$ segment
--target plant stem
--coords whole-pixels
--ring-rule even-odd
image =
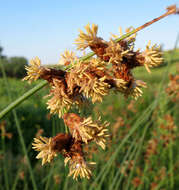
[[[48,81],[44,81],[40,83],[36,86],[27,92],[23,94],[23,95],[7,106],[4,110],[0,112],[0,119],[2,119],[5,115],[16,107],[24,101],[29,97],[31,96],[42,88],[49,83],[46,82]]]
[[[24,151],[25,159],[26,159],[29,171],[32,182],[33,189],[36,190],[37,190],[37,186],[35,180],[32,168],[28,155],[26,147],[22,133],[22,132],[18,118],[15,110],[12,110],[13,115],[15,120],[15,123],[17,128],[18,134],[20,138],[20,140],[22,147],[23,153]],[[3,65],[1,65],[3,77],[5,81],[8,96],[9,100],[11,100],[11,96],[8,83],[5,71]]]
[[[4,177],[6,190],[9,190],[9,183],[8,176],[7,165],[7,161],[5,151],[6,150],[5,145],[5,134],[2,133],[1,136],[2,147],[4,159],[3,158],[3,163]]]

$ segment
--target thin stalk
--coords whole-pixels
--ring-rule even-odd
[[[7,106],[4,110],[0,112],[0,119],[2,119],[5,115],[16,107],[24,101],[29,97],[31,96],[42,88],[49,83],[46,82],[48,81],[44,81],[40,83],[36,86],[27,92],[25,93],[20,97]]]
[[[109,190],[114,190],[115,185],[118,180],[118,176],[120,175],[121,169],[123,167],[121,167],[125,162],[128,158],[130,154],[131,157],[132,153],[131,154],[133,147],[138,146],[135,145],[138,138],[140,137],[136,136],[136,137],[133,141],[124,157],[121,163],[119,164],[121,165],[114,178],[112,183],[109,188]],[[134,148],[133,153],[135,149],[136,148]]]
[[[51,177],[53,175],[48,175],[47,181],[45,186],[45,190],[48,190],[50,185]],[[54,173],[52,172],[54,169],[54,165],[53,165],[50,170],[50,173]]]
[[[126,167],[127,168],[129,164],[129,163],[133,158],[137,150],[138,146],[138,144],[136,144],[133,151],[130,156],[128,162],[128,163]],[[115,190],[116,190],[120,189],[118,188],[124,176],[124,174],[121,174],[121,175],[116,185]]]
[[[6,161],[7,162],[5,151],[5,137],[3,133],[3,131],[1,135],[2,148],[4,157],[3,162],[3,166],[4,174],[5,184],[6,190],[9,190],[9,182],[8,178],[7,165]]]
[[[143,188],[143,184],[145,183],[143,183],[146,176],[145,177],[147,170],[148,172],[148,169],[149,165],[147,164],[145,164],[145,166],[142,178],[141,180],[142,182],[137,189],[137,190],[141,190]]]
[[[174,185],[174,175],[173,170],[174,172],[173,161],[173,143],[171,139],[169,146],[169,158],[170,160],[169,165],[169,169],[170,173],[169,171],[170,175],[170,188],[173,189]]]
[[[31,165],[27,152],[26,146],[24,140],[22,133],[21,127],[20,126],[19,121],[17,117],[16,111],[14,110],[12,110],[13,115],[15,120],[15,122],[17,129],[20,139],[20,140],[24,154],[27,161],[28,169],[29,167],[29,172],[31,177],[33,188],[35,190],[37,190],[37,188],[34,176]],[[6,85],[7,87],[7,91],[8,97],[11,101],[11,96],[8,86],[9,86],[8,83],[6,76],[6,74],[2,63],[1,65],[3,77],[5,80]]]
[[[20,171],[22,167],[19,168],[17,173],[13,184],[11,190],[15,190],[18,182],[19,178]]]
[[[30,90],[20,97],[15,101],[13,102],[8,106],[1,112],[0,113],[0,119],[6,115],[9,112],[20,104],[29,97],[33,95],[36,92],[48,84],[48,82],[46,81],[44,81],[42,82]],[[164,18],[169,15],[177,13],[175,12],[177,11],[173,9],[173,10],[168,11],[160,16],[154,19],[135,29],[130,32],[125,34],[118,38],[113,41],[118,42],[119,42],[143,29],[158,21],[163,18]],[[88,54],[87,55],[80,58],[80,61],[84,61],[90,58],[96,54],[93,52],[92,52]],[[68,68],[69,67],[65,68],[68,69]]]
[[[142,147],[146,133],[149,126],[150,125],[147,125],[144,130],[143,134],[140,140],[139,147],[134,160],[134,165],[130,173],[127,184],[125,187],[126,190],[130,189],[129,188],[130,183],[133,176],[134,171],[136,166],[137,159],[139,156],[142,149]]]
[[[163,178],[157,186],[156,188],[155,186],[155,190],[157,190],[161,189],[161,187],[165,181]],[[166,176],[170,175],[168,174],[170,173],[166,173]],[[173,189],[173,188],[172,187],[172,189]]]
[[[12,186],[11,190],[15,190],[19,179],[19,174],[21,170],[23,167],[23,165],[21,165],[18,170],[15,178]],[[29,146],[27,148],[27,152],[28,154],[31,149],[31,144],[29,144]]]

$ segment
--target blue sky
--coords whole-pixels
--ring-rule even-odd
[[[119,26],[125,29],[125,28],[130,26],[137,27],[154,18],[163,14],[167,5],[176,4],[179,6],[179,0],[152,0],[148,1],[142,0],[94,0],[87,1],[81,0],[70,0],[66,1],[54,0],[0,0],[0,18],[1,22],[0,37],[0,44],[4,49],[4,54],[8,56],[24,56],[29,59],[38,56],[44,64],[56,63],[59,61],[60,55],[66,49],[75,50],[74,40],[78,34],[78,28],[82,29],[87,23],[94,23],[99,25],[99,35],[107,40],[110,36],[110,32],[117,34]],[[136,48],[144,48],[149,39],[153,43],[163,44],[165,49],[171,49],[174,45],[179,28],[179,16],[173,15],[158,22],[138,33],[136,44]]]

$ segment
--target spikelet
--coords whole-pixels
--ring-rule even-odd
[[[146,88],[147,87],[146,83],[140,80],[134,80],[132,83],[131,88],[130,86],[129,91],[127,91],[125,95],[128,96],[130,95],[131,96],[135,99],[138,99],[138,97],[142,96],[143,92],[142,92],[141,88]]]
[[[57,156],[56,152],[53,149],[53,143],[52,138],[48,138],[40,136],[41,137],[35,138],[34,139],[34,143],[32,143],[33,147],[33,149],[36,149],[34,150],[41,152],[35,157],[38,159],[42,159],[42,165],[43,165],[48,162],[50,163],[53,159],[53,158]]]
[[[30,84],[32,81],[35,81],[40,77],[44,70],[44,67],[41,66],[41,62],[39,58],[37,57],[34,59],[30,60],[30,64],[29,65],[31,66],[26,66],[25,68],[27,71],[27,76],[22,79],[24,80],[28,80]]]
[[[77,44],[77,49],[79,49],[83,50],[90,46],[92,44],[94,44],[99,41],[99,38],[97,36],[98,26],[94,24],[93,23],[91,28],[90,29],[90,24],[87,24],[85,27],[87,33],[85,33],[81,30],[79,30],[80,33],[78,37],[75,41],[76,43],[74,44]]]
[[[85,97],[90,98],[91,98],[92,102],[93,103],[98,102],[102,102],[103,97],[107,95],[109,93],[109,89],[110,85],[109,84],[105,82],[106,77],[105,76],[101,78],[97,79],[99,78],[91,78],[90,75],[86,74],[87,78],[87,80],[85,84],[84,82],[81,86],[81,87],[80,91],[84,94]]]
[[[72,51],[65,50],[65,51],[62,55],[61,53],[61,58],[59,62],[60,65],[65,65],[66,66],[70,64],[70,63],[75,61],[77,58],[75,55],[76,54]]]
[[[47,109],[50,109],[50,113],[53,114],[57,113],[60,116],[58,117],[62,117],[62,116],[65,112],[69,110],[73,103],[72,99],[69,97],[65,90],[64,80],[55,80],[53,81],[54,85],[52,88],[50,93],[51,94],[47,95],[53,97],[47,101],[47,105],[48,105]]]
[[[119,63],[117,64],[121,63],[121,60],[122,62],[124,56],[128,56],[129,53],[130,55],[130,49],[124,50],[119,43],[115,43],[115,42],[111,40],[109,43],[109,45],[106,49],[106,53],[103,55],[106,56],[110,57],[109,62],[112,63]]]
[[[146,69],[149,73],[151,72],[149,68],[152,67],[158,66],[158,65],[162,64],[163,60],[162,56],[162,52],[160,50],[160,46],[157,46],[155,43],[154,45],[150,47],[151,43],[151,41],[149,41],[144,52],[142,52],[142,54],[144,57],[145,58],[144,65]]]
[[[82,122],[78,123],[80,124],[76,126],[77,127],[73,129],[72,135],[75,139],[79,139],[79,135],[83,142],[85,142],[87,144],[88,142],[93,141],[97,144],[103,148],[101,149],[105,149],[105,138],[109,136],[107,133],[108,131],[107,126],[108,128],[109,124],[108,122],[101,123],[101,119],[99,117],[97,121],[93,122],[91,117],[87,117],[89,118],[84,118]]]
[[[86,178],[88,179],[90,178],[92,173],[90,169],[90,166],[95,164],[96,163],[92,162],[87,163],[83,158],[84,157],[73,158],[73,159],[69,157],[66,157],[64,161],[66,166],[68,162],[69,164],[69,175],[67,176],[72,176],[73,174],[73,179],[78,179],[78,177],[82,178]]]
[[[106,80],[106,76],[100,77],[94,74],[94,70],[96,72],[105,72],[106,69],[105,66],[104,62],[100,62],[99,60],[93,59],[92,60],[84,62],[78,61],[73,67],[67,75],[68,75],[67,79],[68,91],[69,89],[70,93],[73,93],[74,86],[76,86],[80,87],[79,93],[83,94],[86,98],[91,98],[92,102],[101,102],[104,96],[108,94],[109,92],[110,85],[104,80]]]

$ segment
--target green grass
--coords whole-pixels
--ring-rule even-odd
[[[179,58],[179,52],[177,49],[172,57],[172,62],[170,62],[170,53],[165,53],[165,59],[167,64],[165,66],[153,69],[151,74],[147,73],[144,68],[135,69],[134,74],[137,79],[143,80],[147,83],[148,88],[144,90],[144,95],[135,102],[130,98],[126,99],[122,95],[112,93],[104,99],[102,104],[91,105],[92,114],[96,118],[98,114],[102,115],[102,119],[110,121],[110,128],[111,136],[107,143],[107,149],[104,151],[99,148],[95,150],[93,144],[88,148],[92,150],[89,154],[90,160],[95,161],[97,164],[93,172],[93,177],[89,180],[80,180],[77,182],[68,177],[68,168],[64,167],[62,155],[60,156],[51,164],[42,167],[40,161],[35,159],[36,153],[31,149],[31,145],[33,138],[39,129],[44,129],[43,136],[53,136],[59,132],[65,132],[63,121],[56,116],[49,116],[49,112],[46,108],[46,99],[42,98],[48,93],[48,88],[42,89],[17,107],[13,113],[9,113],[2,119],[6,122],[5,126],[6,132],[13,135],[11,139],[1,136],[0,149],[0,190],[3,189],[35,189],[36,185],[38,190],[75,189],[123,189],[150,189],[152,184],[157,184],[155,189],[179,189],[179,152],[178,148],[179,141],[177,137],[179,131],[177,127],[175,133],[177,138],[169,143],[167,147],[160,138],[164,135],[168,135],[167,131],[159,126],[168,124],[165,118],[167,114],[171,115],[174,120],[175,125],[179,125],[179,105],[172,101],[165,92],[168,81],[168,74],[171,73],[175,74]],[[0,79],[0,101],[1,99],[0,110],[4,109],[11,101],[15,100],[38,83],[30,85],[25,82],[8,78],[7,81]],[[151,156],[148,163],[145,161],[146,149],[152,139],[158,139],[156,153]],[[133,185],[135,177],[140,178],[141,182],[137,188]],[[85,110],[83,114],[87,116],[89,111]],[[120,116],[125,124],[120,124]],[[23,157],[27,154],[29,161]],[[11,97],[6,94],[8,89]],[[127,107],[130,103],[133,109]],[[133,167],[128,167],[132,161]]]

